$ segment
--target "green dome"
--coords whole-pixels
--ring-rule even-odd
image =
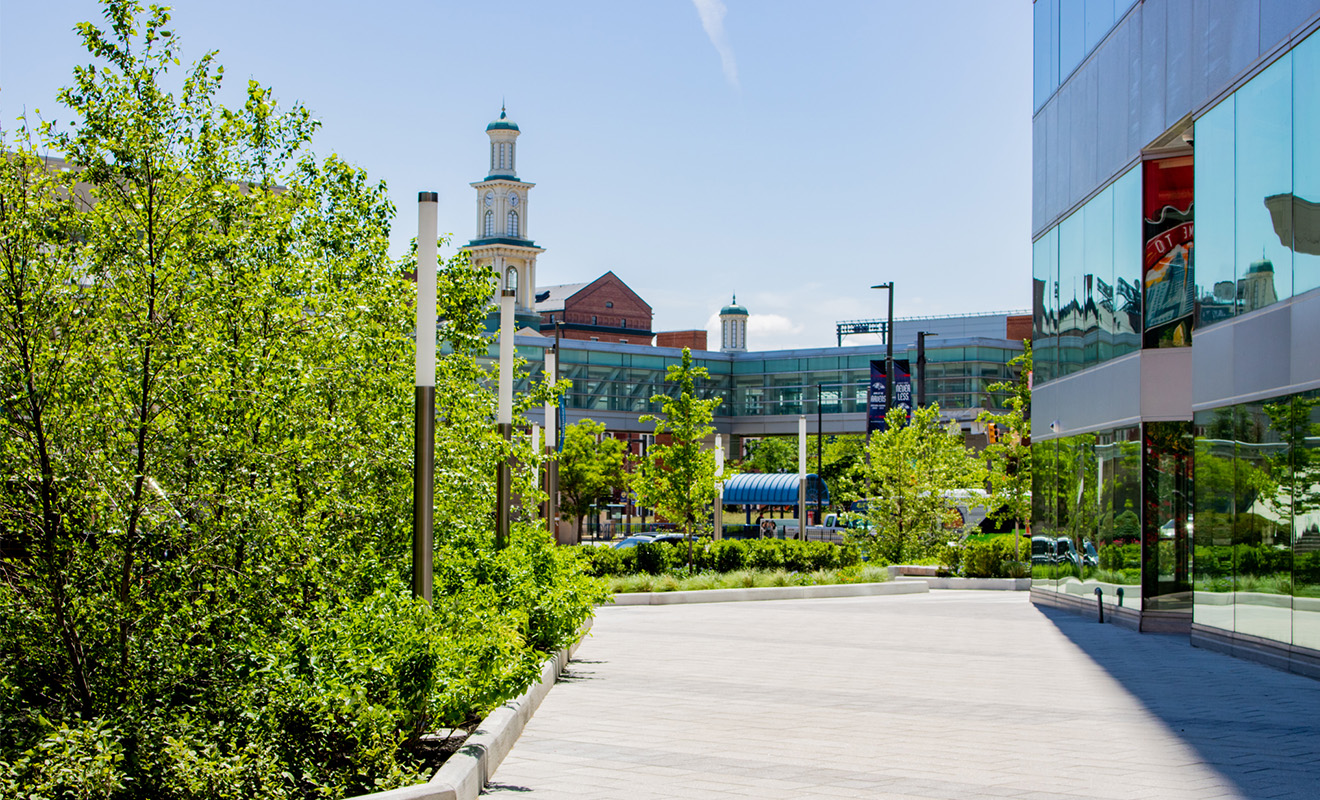
[[[502,108],[501,113],[498,119],[488,124],[486,131],[499,130],[507,130],[520,131],[517,124],[508,119],[504,108]]]
[[[736,295],[734,295],[731,304],[724,306],[720,312],[720,316],[731,315],[749,316],[748,310],[736,302]]]

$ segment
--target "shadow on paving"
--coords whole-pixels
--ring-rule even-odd
[[[1245,798],[1294,798],[1312,800],[1320,796],[1320,682],[1227,655],[1192,647],[1185,635],[1143,634],[1063,610],[1036,606],[1036,610],[1050,620],[1065,637],[1098,664],[1212,767],[1233,783]],[[1076,731],[1077,737],[1098,738],[1105,735],[1098,723]]]

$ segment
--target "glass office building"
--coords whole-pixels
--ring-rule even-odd
[[[1187,631],[1197,645],[1221,648],[1320,677],[1320,454],[1320,259],[1320,33],[1320,0],[1189,3],[1172,0],[1036,0],[1034,5],[1033,232],[1033,338],[1035,343],[1033,600],[1094,611],[1097,589],[1120,621],[1147,630]]]
[[[810,415],[813,435],[819,407],[822,430],[827,433],[864,433],[872,361],[885,359],[884,344],[859,346],[731,353],[694,351],[694,362],[708,371],[709,377],[696,383],[700,395],[721,399],[714,422],[717,431],[732,437],[796,435],[799,415]],[[565,403],[567,423],[590,417],[617,433],[650,433],[654,424],[638,421],[639,415],[661,412],[653,396],[676,391],[665,379],[667,368],[680,362],[681,349],[565,339],[561,340],[560,377],[572,381]],[[929,339],[926,350],[926,402],[939,404],[945,415],[970,429],[980,409],[1003,409],[1007,395],[987,389],[993,383],[1017,379],[1008,362],[1023,351],[1023,343],[1004,338],[943,336]],[[527,361],[527,374],[514,391],[527,391],[529,382],[542,380],[545,349],[552,341],[542,337],[523,336],[516,338],[517,354]],[[894,357],[917,363],[916,346],[896,342]],[[923,327],[937,329],[939,320],[928,320]],[[542,422],[533,410],[528,419]]]

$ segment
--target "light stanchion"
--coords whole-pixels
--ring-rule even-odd
[[[433,192],[420,192],[418,197],[417,282],[415,341],[415,426],[413,508],[412,593],[430,603],[432,598],[433,572],[434,414],[436,341],[437,269],[437,220],[438,194]]]
[[[722,519],[723,515],[723,483],[722,479],[724,468],[724,454],[721,434],[715,434],[715,498],[713,528],[713,538],[717,541],[722,539],[723,525]]]
[[[506,443],[511,442],[512,424],[512,383],[514,348],[514,306],[515,290],[511,272],[500,293],[499,369],[498,375],[497,424],[499,433]],[[511,454],[501,461],[498,471],[497,485],[496,544],[497,549],[503,549],[508,545],[510,532],[511,478]]]
[[[806,456],[806,440],[807,421],[805,415],[800,415],[798,422],[798,465],[799,483],[798,500],[799,538],[806,541],[807,535],[806,501],[807,489]]]
[[[553,395],[545,404],[545,452],[547,456],[544,487],[547,497],[545,508],[545,518],[548,530],[553,539],[558,542],[557,454],[558,432],[558,407]],[[557,348],[546,348],[543,380],[553,387],[557,381]]]

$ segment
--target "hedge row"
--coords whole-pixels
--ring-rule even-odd
[[[730,572],[745,569],[768,570],[784,570],[806,572],[851,566],[860,563],[860,556],[854,547],[827,542],[771,539],[757,540],[726,540],[714,541],[703,537],[692,544],[693,568],[697,571]],[[687,568],[689,543],[676,543],[642,544],[632,548],[592,547],[585,548],[589,574],[600,577],[646,574],[658,575]]]

